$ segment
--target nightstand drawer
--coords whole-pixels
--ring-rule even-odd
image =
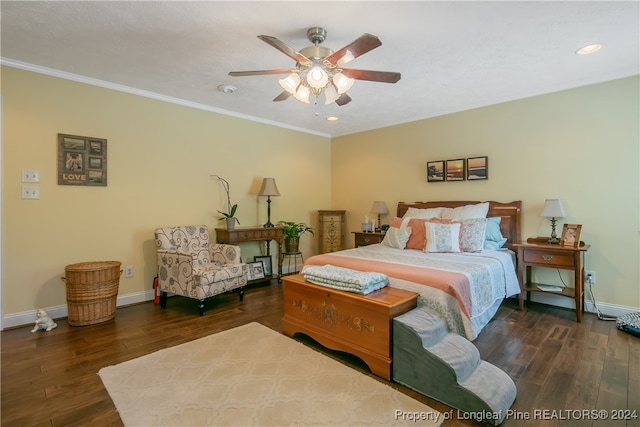
[[[527,263],[552,265],[558,267],[573,267],[575,258],[573,254],[563,251],[556,251],[550,250],[546,251],[542,251],[538,249],[524,249],[524,262]]]
[[[355,233],[355,246],[365,246],[382,242],[384,236],[379,233],[374,234],[362,233]]]

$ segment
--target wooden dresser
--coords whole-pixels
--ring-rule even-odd
[[[389,286],[366,295],[341,291],[307,282],[302,275],[284,277],[284,316],[282,320],[282,329],[286,335],[291,336],[299,332],[307,335],[326,347],[335,350],[344,351],[359,357],[368,365],[372,373],[388,380],[391,379],[392,348],[393,349],[392,335],[393,318],[405,313],[416,307],[418,294]]]

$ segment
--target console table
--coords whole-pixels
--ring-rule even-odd
[[[216,228],[216,239],[217,243],[236,244],[246,242],[266,242],[266,252],[270,257],[270,243],[273,239],[278,245],[278,255],[277,259],[278,269],[278,276],[277,274],[278,283],[282,282],[283,240],[284,238],[283,227],[240,227],[229,230],[225,228]]]

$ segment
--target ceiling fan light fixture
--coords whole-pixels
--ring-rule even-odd
[[[300,83],[300,76],[296,73],[292,73],[284,79],[280,79],[279,82],[280,86],[287,92],[293,95],[295,95],[297,87]]]
[[[338,99],[340,95],[338,93],[333,85],[328,85],[324,92],[326,98],[325,103],[326,105],[330,104]]]
[[[339,72],[334,75],[333,79],[333,83],[335,84],[338,94],[343,94],[349,90],[353,86],[355,79],[346,77],[343,73]]]
[[[299,101],[307,104],[311,102],[309,101],[310,93],[310,88],[303,85],[300,85],[298,89],[294,95],[295,99]]]
[[[307,74],[306,79],[309,85],[313,88],[324,88],[327,84],[329,80],[329,77],[326,71],[319,65],[315,65],[309,70]]]

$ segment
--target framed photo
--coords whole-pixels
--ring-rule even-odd
[[[434,161],[427,162],[427,182],[444,182],[445,178],[444,177],[444,160]]]
[[[465,159],[456,159],[452,160],[446,160],[446,181],[463,181],[465,178]]]
[[[252,263],[247,263],[248,269],[247,278],[249,281],[254,280],[261,279],[265,277],[263,266],[262,262],[250,262]]]
[[[272,260],[271,256],[255,256],[253,261],[260,262],[261,262],[263,267],[263,272],[265,276],[270,276],[273,274],[272,271]]]
[[[580,239],[581,229],[582,225],[578,224],[564,224],[561,238],[559,243],[563,246],[579,247]]]
[[[467,158],[466,165],[466,174],[467,180],[488,180],[488,157],[486,156],[479,157]]]
[[[107,186],[107,140],[98,138],[62,134],[58,134],[58,185],[65,185],[98,186]]]

